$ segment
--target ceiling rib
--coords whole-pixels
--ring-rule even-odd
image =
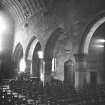
[[[15,3],[11,2],[11,0],[7,0],[8,4],[10,4],[10,7],[8,8],[11,8],[11,14],[15,15],[12,13],[15,13],[16,17],[15,16],[15,21],[18,21],[15,23],[20,23],[20,18],[19,13],[17,7],[13,4]],[[9,10],[10,12],[10,9]]]
[[[34,15],[34,11],[31,6],[30,1],[31,0],[26,0],[26,3],[29,8],[31,16],[33,13]]]
[[[34,11],[34,14],[37,13],[38,10],[36,4],[35,5],[35,0],[30,0],[31,5]]]
[[[19,23],[23,22],[22,21],[22,16],[23,18],[22,13],[20,10],[20,9],[16,3],[15,0],[11,0],[17,11],[17,14],[19,18],[18,21],[19,19]]]
[[[45,10],[45,8],[44,1],[42,0],[2,0],[1,3],[4,7],[4,8],[8,9],[14,18],[16,22],[16,24],[20,24],[25,21],[27,21],[27,19],[36,14],[40,11],[43,10],[41,11]]]
[[[20,9],[22,21],[24,21],[25,20],[24,13],[22,6],[19,1],[18,3],[18,0],[15,0],[16,4]]]

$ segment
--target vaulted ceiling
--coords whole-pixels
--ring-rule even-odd
[[[19,24],[25,21],[27,21],[27,19],[36,14],[40,11],[45,11],[46,7],[45,9],[45,5],[44,0],[0,0],[0,4],[2,8],[3,6],[3,8],[8,10],[11,14],[15,20],[16,24]]]

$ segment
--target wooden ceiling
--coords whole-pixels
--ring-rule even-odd
[[[9,10],[9,11],[15,20],[17,25],[18,24],[19,24],[27,20],[27,19],[41,11],[44,11],[45,9],[45,5],[44,0],[0,0],[0,3],[2,7],[8,10]]]

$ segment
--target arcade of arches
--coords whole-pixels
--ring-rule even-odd
[[[50,84],[53,80],[58,81],[64,84],[67,84],[74,88],[78,90],[84,89],[85,87],[92,86],[96,86],[100,85],[105,84],[105,25],[105,9],[104,4],[105,4],[104,0],[98,1],[100,0],[81,0],[75,1],[77,0],[60,0],[62,1],[56,0],[1,0],[0,5],[0,64],[0,80],[7,79],[23,80],[32,79],[37,79],[42,82],[44,86]],[[4,20],[9,26],[4,30],[5,26],[1,21],[2,15]],[[4,29],[1,33],[2,28]]]

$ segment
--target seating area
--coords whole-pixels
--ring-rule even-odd
[[[44,88],[42,84],[40,81],[36,83],[34,82],[36,81],[29,81],[31,80],[23,81],[25,80],[20,81],[16,80],[12,80],[9,84],[10,85],[5,85],[0,87],[0,105],[105,105],[105,85],[102,85],[94,87],[87,87],[81,90],[76,90],[72,87],[62,83],[63,82],[53,82],[50,84],[46,84]]]
[[[0,105],[26,105],[27,101],[26,97],[21,95],[18,93],[14,92],[10,90],[9,86],[4,86],[6,85],[0,87]]]
[[[105,0],[0,0],[0,105],[105,105]]]

